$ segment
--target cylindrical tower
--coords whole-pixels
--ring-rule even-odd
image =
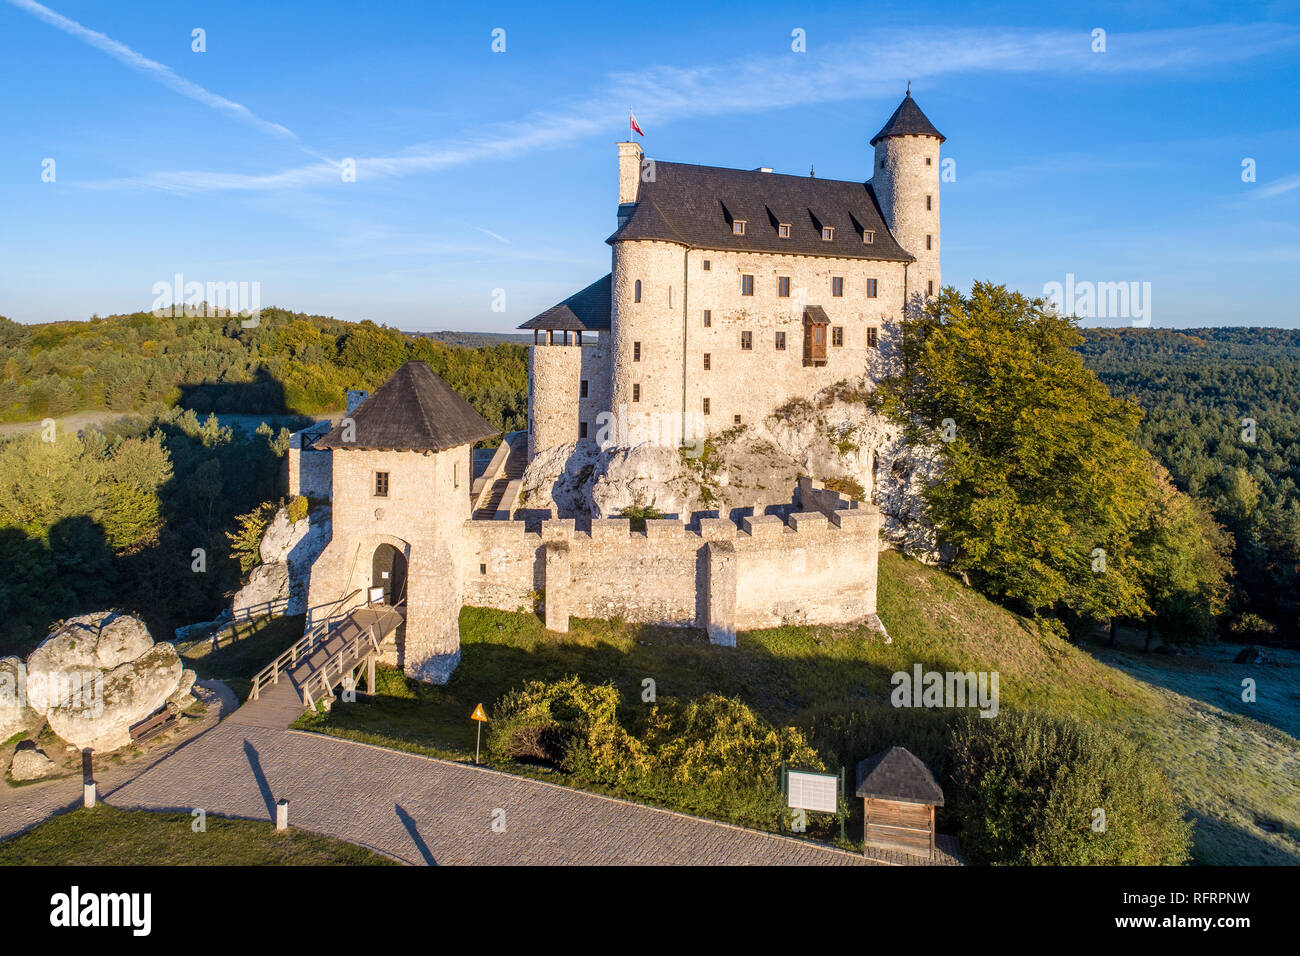
[[[916,294],[927,296],[937,294],[941,286],[940,253],[940,146],[945,140],[916,104],[909,92],[888,122],[870,142],[874,149],[873,187],[886,224],[900,245],[917,260],[908,270],[908,298],[912,303]]]

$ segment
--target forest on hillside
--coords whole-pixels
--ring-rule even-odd
[[[1232,609],[1236,612],[1235,628],[1248,637],[1265,626],[1253,616],[1259,616],[1290,638],[1296,634],[1300,598],[1300,331],[1268,328],[1205,328],[1197,329],[1087,329],[1080,350],[1087,365],[1113,393],[1136,401],[1144,411],[1136,440],[1170,470],[1177,487],[1210,504],[1216,518],[1234,536]]]
[[[158,316],[145,312],[73,322],[25,325],[0,317],[0,421],[37,420],[89,409],[160,414],[177,407],[196,411],[317,414],[340,408],[347,388],[374,389],[406,360],[422,359],[503,432],[526,425],[527,352],[523,345],[502,341],[475,348],[454,347],[432,337],[408,334],[367,321],[352,323],[273,308],[262,311],[256,327],[244,328],[239,317]]]

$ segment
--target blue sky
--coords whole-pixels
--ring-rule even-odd
[[[0,313],[23,322],[77,319],[150,307],[153,285],[181,272],[187,280],[260,282],[262,303],[413,329],[507,330],[607,272],[616,201],[616,149],[634,109],[652,158],[712,164],[856,180],[870,176],[869,139],[894,110],[909,79],[918,103],[948,139],[942,155],[956,160],[956,181],[943,186],[944,281],[963,287],[985,277],[1038,295],[1052,281],[1150,282],[1152,325],[1300,325],[1300,8],[1295,4],[1055,4],[1032,10],[1019,3],[675,3],[554,6],[414,3],[117,2],[0,0]],[[493,29],[505,29],[505,53],[491,51]],[[806,53],[791,51],[794,29],[806,31]],[[339,163],[356,163],[356,182],[343,182]],[[192,51],[194,28],[205,30],[206,52]],[[1256,182],[1241,181],[1245,159],[1255,160]],[[1097,28],[1106,30],[1106,52],[1091,51]],[[490,309],[497,288],[506,292],[506,312]],[[46,158],[55,160],[55,182],[41,181]]]

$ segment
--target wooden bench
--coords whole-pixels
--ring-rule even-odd
[[[161,733],[177,720],[177,713],[173,712],[171,708],[164,708],[162,711],[130,727],[129,733],[134,743],[144,743]]]

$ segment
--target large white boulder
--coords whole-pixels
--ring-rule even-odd
[[[31,711],[43,717],[58,736],[77,747],[111,750],[130,744],[129,728],[159,709],[183,687],[184,668],[172,644],[153,642],[144,623],[132,617],[109,611],[80,616],[65,623],[26,659],[26,698]]]
[[[331,535],[331,521],[329,507],[315,508],[307,517],[295,522],[290,522],[287,508],[281,507],[268,524],[259,547],[259,555],[262,563],[252,571],[248,582],[233,598],[230,610],[236,620],[250,616],[293,614],[305,613],[311,566],[327,545]]]
[[[251,571],[248,583],[233,596],[231,608],[233,620],[237,621],[269,614],[279,615],[285,613],[290,595],[290,576],[287,561],[258,565]]]
[[[13,755],[9,771],[10,777],[15,781],[27,781],[39,779],[53,773],[56,768],[54,764],[43,751],[38,750],[29,742],[25,742],[27,746],[20,744]]]

